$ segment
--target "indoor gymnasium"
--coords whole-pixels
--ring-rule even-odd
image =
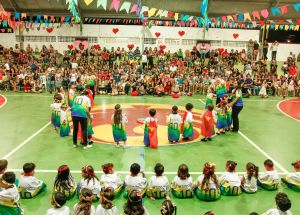
[[[207,215],[300,215],[300,69],[300,2],[292,0],[201,0],[12,0],[0,0],[0,215]]]

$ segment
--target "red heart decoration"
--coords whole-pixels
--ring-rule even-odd
[[[296,20],[299,25],[300,25],[300,18],[297,18]]]
[[[160,45],[159,47],[162,52],[166,47],[165,45]]]
[[[193,50],[196,51],[197,49],[196,45],[195,47],[194,45]]]
[[[5,29],[1,29],[2,34],[4,31],[5,33]]]
[[[157,38],[160,37],[161,34],[158,32],[156,32],[155,35]]]
[[[181,37],[185,35],[185,31],[179,31],[178,33],[180,37],[181,35]]]
[[[100,48],[100,46],[101,45],[98,44],[94,45],[94,48],[97,50],[101,49]]]
[[[50,33],[53,31],[53,28],[46,28],[46,30],[49,34]]]
[[[114,34],[117,34],[119,30],[118,28],[113,28],[112,30]]]
[[[68,49],[71,50],[73,49],[73,45],[68,45]]]
[[[237,39],[239,36],[239,34],[233,34],[234,39]]]
[[[218,52],[221,53],[225,52],[224,51],[224,48],[218,48]]]
[[[128,46],[128,50],[129,48],[130,50],[134,48],[134,44],[128,44],[127,48]]]

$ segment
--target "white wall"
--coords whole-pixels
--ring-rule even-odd
[[[154,45],[146,44],[147,47],[156,47],[163,44],[166,45],[166,50],[177,51],[180,47],[184,50],[189,49],[196,45],[196,40],[205,40],[212,41],[212,48],[219,48],[236,49],[240,50],[246,47],[246,42],[250,39],[259,41],[259,30],[222,29],[212,28],[207,30],[202,28],[167,27],[163,26],[154,26],[149,29],[149,28],[141,26],[119,25],[83,25],[83,32],[81,33],[78,25],[71,27],[68,25],[64,25],[59,28],[54,28],[53,32],[49,33],[45,30],[41,29],[39,32],[37,29],[23,32],[23,34],[27,39],[25,39],[24,46],[25,47],[29,44],[34,48],[36,47],[40,48],[44,45],[52,45],[61,52],[67,50],[67,46],[73,42],[58,42],[58,37],[63,36],[77,37],[81,36],[86,37],[97,37],[98,41],[97,43],[108,48],[115,47],[122,47],[127,48],[127,44],[133,44],[136,46],[143,47],[143,37],[148,38],[156,38],[155,33],[158,32],[161,34]],[[289,53],[291,51],[298,54],[300,45],[289,44],[288,46],[284,45],[279,45],[278,56],[278,60],[285,60]],[[12,47],[17,43],[15,35],[18,35],[18,31],[13,34],[0,34],[0,43],[6,47]],[[38,42],[28,41],[28,36],[55,36],[57,42]],[[118,28],[119,32],[115,35],[112,31],[113,28]],[[180,31],[185,31],[185,35],[181,38],[178,33]],[[233,36],[233,34],[238,34],[236,40]]]

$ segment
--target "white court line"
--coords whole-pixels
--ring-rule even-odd
[[[36,173],[57,173],[57,170],[35,170]],[[130,174],[130,172],[128,171],[115,171],[115,173],[120,174]],[[74,174],[80,174],[83,172],[80,170],[71,170],[70,172]],[[177,175],[177,172],[164,172],[164,175]],[[9,169],[9,171],[18,172],[23,172],[23,170],[21,169]],[[189,172],[189,174],[194,175],[199,175],[204,173],[202,172]],[[215,172],[215,174],[220,175],[227,173],[225,172]],[[149,175],[154,174],[154,172],[144,172],[144,173]],[[240,175],[246,174],[245,173],[245,172],[235,172]],[[95,171],[95,173],[99,174],[104,173],[101,171]],[[277,173],[280,175],[285,175],[288,173]],[[261,174],[265,174],[263,173],[258,173]]]
[[[245,135],[240,131],[238,133],[248,142],[259,151],[266,157],[269,159],[271,159],[275,164],[283,173],[287,174],[288,172],[285,168],[269,155],[264,151],[257,145]],[[204,103],[201,99],[199,100],[203,103]]]
[[[268,154],[264,151],[257,145],[245,135],[240,131],[238,133],[247,141],[259,151],[266,157],[274,162],[277,167],[283,172],[286,174],[289,172],[280,164],[273,158]]]
[[[50,125],[50,122],[49,122],[46,124],[36,132],[32,135],[19,145],[3,157],[3,159],[7,159],[8,158],[21,148],[25,145],[36,136],[41,132],[48,126]]]
[[[1,109],[7,102],[7,98],[3,95],[0,95],[1,96],[4,98],[4,103],[1,105],[0,106]]]
[[[280,109],[280,104],[285,101],[288,101],[286,100],[282,100],[284,101],[281,101],[277,104],[277,108],[281,113],[290,118],[298,122],[300,122],[300,120],[296,118],[294,118],[294,117],[289,115]]]

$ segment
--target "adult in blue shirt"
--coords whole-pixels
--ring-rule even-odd
[[[231,100],[232,102],[228,105],[232,107],[232,111],[233,127],[232,131],[234,132],[238,132],[239,130],[239,118],[238,116],[240,112],[243,108],[242,91],[242,86],[243,84],[244,83],[235,81],[234,84],[234,88],[232,92],[232,96]]]

